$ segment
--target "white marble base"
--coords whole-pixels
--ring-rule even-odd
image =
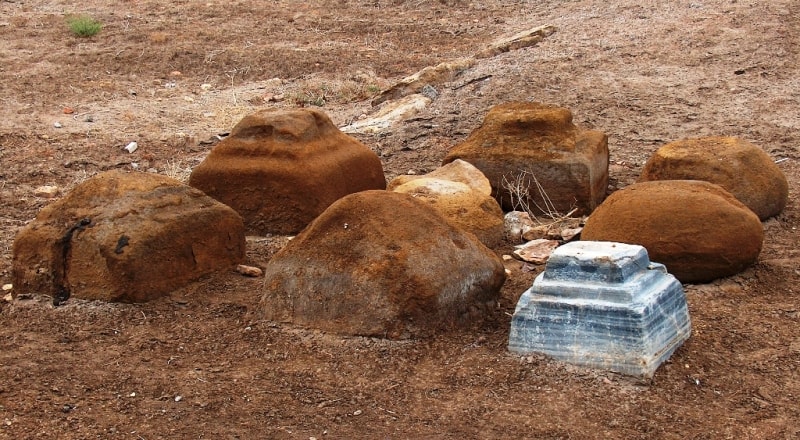
[[[519,353],[541,353],[572,364],[608,370],[635,376],[651,378],[656,370],[690,335],[691,325],[682,285],[659,264],[650,262],[645,249],[640,246],[607,242],[577,241],[558,248],[547,263],[545,271],[536,278],[532,287],[521,296],[512,319],[508,350]]]

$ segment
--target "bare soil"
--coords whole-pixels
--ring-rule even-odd
[[[534,100],[572,108],[577,124],[610,134],[611,192],[634,182],[650,153],[670,140],[708,135],[737,135],[765,148],[790,179],[790,202],[784,213],[764,223],[766,238],[758,263],[741,274],[704,285],[686,285],[694,332],[648,383],[604,372],[576,368],[539,356],[517,356],[506,351],[510,312],[535,275],[512,264],[499,309],[485,320],[429,339],[401,341],[344,337],[263,321],[258,314],[261,281],[230,272],[208,277],[165,298],[142,304],[110,304],[75,300],[55,309],[48,297],[33,295],[0,302],[0,438],[165,438],[429,438],[790,439],[800,437],[800,325],[798,223],[800,119],[800,3],[793,0],[617,1],[386,0],[292,1],[84,1],[0,0],[0,283],[10,283],[14,234],[51,200],[34,196],[35,187],[54,184],[64,192],[96,173],[115,168],[157,172],[183,179],[240,117],[259,108],[319,105],[340,126],[373,111],[369,101],[377,91],[424,67],[471,54],[497,37],[548,23],[558,30],[537,46],[489,57],[438,89],[439,96],[427,109],[383,134],[356,136],[381,156],[388,179],[412,170],[420,174],[438,167],[447,150],[475,130],[490,106],[513,100]],[[250,237],[247,263],[263,267],[286,239],[282,237]],[[82,39],[69,33],[65,16],[84,13],[105,25],[97,36]],[[140,148],[131,155],[121,148],[134,140]]]

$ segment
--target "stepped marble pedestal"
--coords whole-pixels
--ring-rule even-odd
[[[555,251],[547,262],[545,271],[536,278],[532,286],[521,296],[512,319],[508,350],[519,353],[541,353],[569,363],[594,368],[605,369],[629,375],[651,378],[656,370],[690,335],[691,327],[685,295],[681,284],[660,264],[650,262],[646,250],[642,246],[608,242],[579,241],[566,244]]]

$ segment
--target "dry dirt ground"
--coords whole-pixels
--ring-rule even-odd
[[[491,105],[513,100],[536,100],[572,108],[577,124],[609,133],[612,159],[610,192],[634,182],[647,156],[668,140],[706,135],[736,135],[760,145],[777,160],[790,181],[790,202],[784,213],[764,223],[766,238],[758,264],[739,275],[704,285],[686,285],[694,333],[647,384],[609,373],[578,369],[538,356],[522,357],[506,352],[509,312],[535,275],[513,267],[497,312],[484,321],[430,339],[396,342],[331,335],[260,320],[258,310],[261,282],[229,272],[206,278],[168,297],[145,304],[108,304],[75,300],[53,309],[49,298],[35,295],[0,302],[0,438],[130,439],[223,438],[444,438],[800,439],[800,325],[798,223],[800,119],[800,3],[794,0],[622,0],[524,1],[478,0],[198,1],[0,0],[0,283],[10,283],[11,249],[15,233],[51,200],[35,197],[34,188],[53,184],[65,191],[102,170],[138,168],[182,178],[205,156],[215,141],[244,115],[260,108],[320,105],[339,126],[371,112],[370,99],[379,90],[424,67],[472,53],[498,36],[549,23],[558,30],[537,46],[488,58],[439,89],[439,97],[424,111],[386,133],[357,137],[381,155],[388,176],[436,169],[446,151],[476,128]],[[278,237],[251,237],[247,262],[263,267],[285,239]],[[66,15],[86,13],[105,24],[98,36],[80,39],[68,32]],[[121,150],[131,140],[140,145],[133,155]]]

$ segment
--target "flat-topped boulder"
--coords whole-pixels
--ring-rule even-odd
[[[229,136],[214,147],[208,156],[191,174],[189,184],[234,209],[243,217],[248,233],[255,234],[296,234],[335,201],[348,194],[369,189],[385,189],[386,183],[381,162],[377,155],[357,140],[341,132],[322,111],[310,109],[278,110],[268,109],[244,117],[234,128]]]
[[[445,164],[461,158],[482,171],[490,181],[493,195],[506,211],[517,209],[529,210],[535,214],[567,213],[575,209],[578,214],[588,214],[605,198],[608,179],[608,137],[602,132],[577,128],[572,121],[572,113],[567,109],[533,102],[513,102],[495,106],[490,110],[481,126],[470,134],[466,140],[452,149],[443,160]]]
[[[748,208],[720,186],[699,180],[666,180],[633,184],[612,194],[587,220],[581,235],[582,240],[620,242],[644,246],[652,259],[666,265],[670,273],[685,283],[700,283],[735,274],[750,266],[756,261],[761,249],[764,237],[762,225],[758,217]]]
[[[245,258],[245,237],[242,219],[235,211],[197,190],[168,177],[153,174],[110,171],[93,177],[77,186],[63,198],[43,208],[34,220],[23,228],[15,239],[13,253],[13,272],[15,293],[37,292],[52,295],[56,303],[64,301],[70,296],[87,299],[128,302],[146,301],[166,294],[204,275],[223,269],[231,269]]]
[[[286,322],[341,334],[401,338],[431,335],[442,328],[469,321],[483,312],[496,301],[505,278],[505,270],[501,259],[472,235],[452,225],[433,208],[407,194],[384,191],[366,191],[344,197],[332,205],[272,258],[266,268],[262,304],[265,319]]]
[[[736,137],[703,137],[705,138],[686,139],[668,143],[655,152],[645,165],[639,181],[668,180],[702,180],[716,184],[724,188],[759,216],[763,220],[778,214],[785,208],[788,200],[788,183],[784,174],[769,155],[756,145]]]
[[[457,160],[423,176],[400,176],[392,181],[388,187],[394,191],[411,195],[418,200],[429,204],[453,224],[476,235],[480,241],[489,247],[494,247],[502,241],[504,234],[504,222],[503,213],[497,201],[491,197],[491,186],[485,176],[477,168],[466,162]]]
[[[509,350],[519,353],[541,353],[569,363],[643,377],[652,377],[656,369],[690,336],[691,326],[685,295],[681,284],[660,264],[651,262],[643,246],[606,242],[578,241],[561,246],[551,256],[544,270],[534,281],[533,285],[520,297],[512,319],[509,341]]]

